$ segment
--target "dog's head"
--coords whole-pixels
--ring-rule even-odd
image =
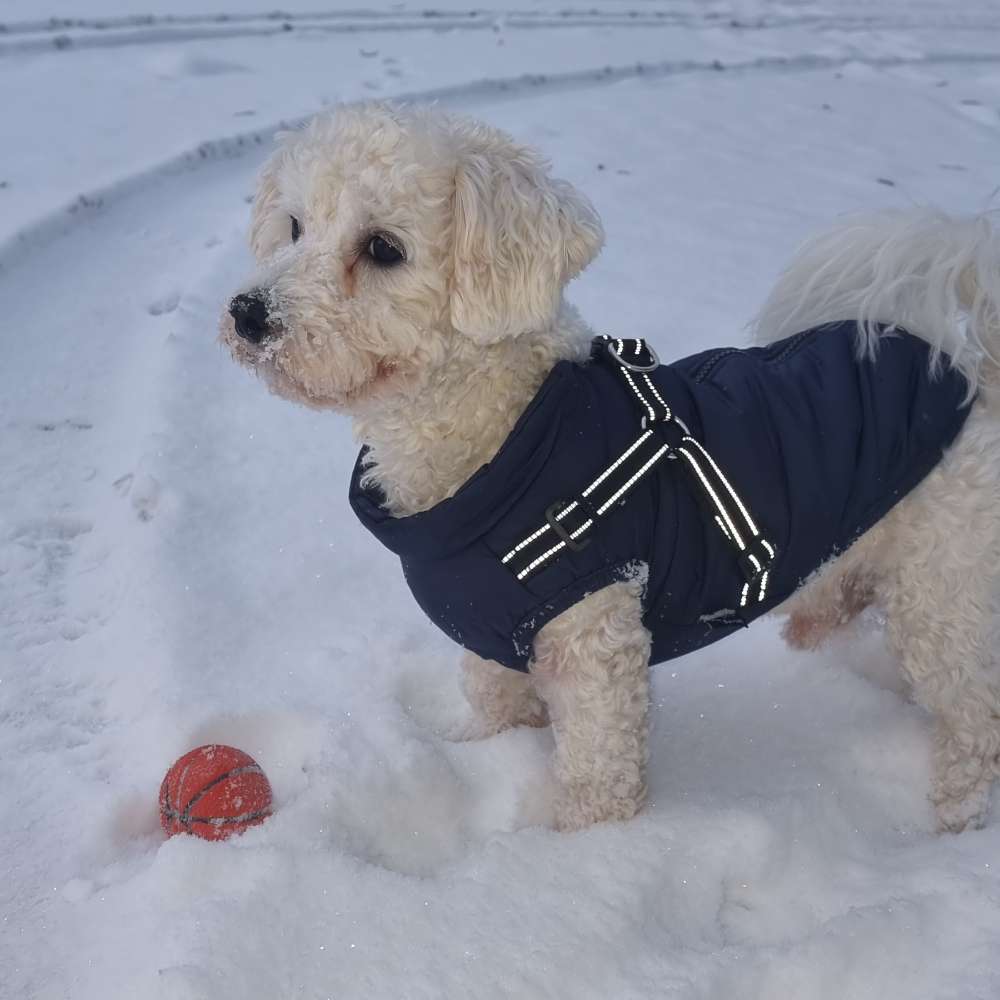
[[[283,134],[280,147],[261,172],[253,209],[250,239],[260,270],[251,283],[232,300],[221,333],[237,360],[261,372],[276,392],[310,405],[355,412],[399,386],[424,377],[444,363],[460,343],[484,345],[550,326],[559,307],[563,286],[594,258],[602,241],[601,225],[590,203],[565,182],[551,178],[542,158],[493,128],[454,118],[436,110],[369,105],[344,107],[315,119],[301,131]]]

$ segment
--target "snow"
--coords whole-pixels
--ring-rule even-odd
[[[773,622],[654,671],[650,806],[638,820],[563,836],[549,830],[548,732],[517,729],[481,743],[451,743],[442,735],[465,719],[452,646],[422,619],[393,561],[351,517],[345,495],[356,449],[345,421],[274,400],[214,344],[217,313],[251,265],[244,244],[249,195],[271,128],[341,98],[428,94],[536,142],[603,213],[608,248],[571,293],[596,328],[649,337],[664,358],[738,340],[794,244],[844,211],[928,201],[961,212],[993,205],[1000,138],[1000,21],[991,2],[602,4],[604,23],[562,24],[558,4],[508,4],[508,11],[549,15],[521,28],[493,7],[489,27],[410,28],[404,18],[420,8],[383,7],[378,31],[319,31],[313,22],[277,34],[186,37],[170,24],[73,29],[82,41],[61,49],[41,27],[0,33],[0,128],[0,294],[5,349],[0,374],[0,994],[4,999],[545,998],[989,998],[1000,991],[1000,826],[940,838],[928,806],[929,722],[905,697],[872,619],[819,655],[787,652]],[[210,741],[239,745],[261,763],[275,790],[275,816],[224,845],[161,836],[155,811],[159,780],[181,752]],[[0,0],[0,22],[10,27],[54,15],[84,17],[73,3]],[[93,1],[88,18],[147,13],[119,0]],[[266,14],[270,4],[231,0],[230,13]],[[174,0],[159,15],[199,14],[202,5]],[[302,2],[296,13],[330,13],[329,5]]]

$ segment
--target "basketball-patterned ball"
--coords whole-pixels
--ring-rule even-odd
[[[272,795],[268,779],[254,759],[239,749],[221,744],[210,744],[193,749],[178,759],[168,771],[161,785],[159,797],[161,825],[168,836],[180,833],[190,833],[208,840],[221,840],[262,822],[271,814]]]

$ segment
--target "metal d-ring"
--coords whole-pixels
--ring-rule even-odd
[[[654,371],[659,366],[660,362],[658,356],[653,348],[644,341],[642,341],[643,347],[648,353],[652,363],[648,365],[639,365],[624,359],[615,348],[613,339],[606,345],[609,352],[621,366],[631,371],[639,373],[646,373]]]

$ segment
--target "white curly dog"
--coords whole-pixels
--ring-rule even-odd
[[[225,315],[221,335],[237,360],[260,374],[274,391],[296,402],[351,414],[357,438],[370,448],[368,478],[380,487],[393,517],[425,511],[449,497],[495,454],[556,362],[586,359],[593,334],[563,298],[564,286],[594,258],[603,243],[602,225],[590,203],[567,183],[550,177],[545,160],[500,131],[434,110],[373,104],[341,107],[284,136],[260,176],[249,236],[260,270],[230,305],[241,326]],[[843,554],[827,563],[785,604],[787,641],[810,649],[872,602],[883,609],[889,638],[918,702],[932,713],[936,724],[932,797],[942,830],[957,831],[984,822],[1000,753],[1000,677],[994,649],[994,601],[1000,569],[1000,419],[995,383],[1000,345],[1000,250],[986,219],[953,220],[932,211],[918,210],[851,221],[812,241],[795,258],[757,317],[757,340],[764,343],[819,324],[846,319],[899,324],[946,351],[979,393],[963,430],[934,471]],[[635,815],[645,799],[650,634],[643,625],[640,582],[610,584],[559,615],[538,633],[527,675],[464,652],[462,685],[477,718],[465,736],[488,736],[511,726],[552,724],[555,736],[556,823],[563,830]]]

